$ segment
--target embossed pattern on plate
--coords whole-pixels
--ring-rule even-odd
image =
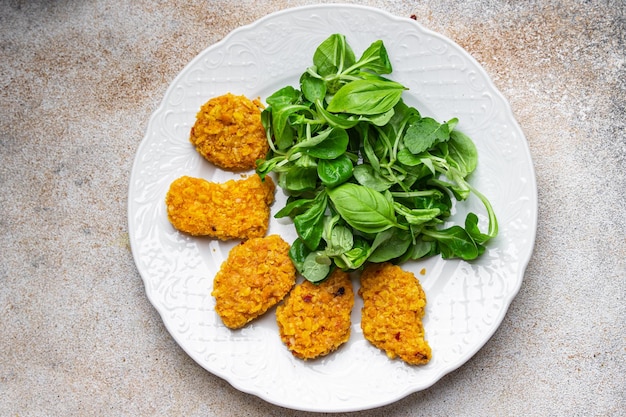
[[[367,7],[342,5],[319,5],[284,10],[237,29],[220,42],[207,48],[185,67],[169,87],[161,104],[152,116],[134,162],[129,187],[128,216],[131,248],[148,296],[174,339],[201,366],[231,383],[236,388],[287,408],[324,412],[363,410],[387,404],[430,386],[473,356],[496,331],[519,288],[534,245],[537,217],[537,199],[534,172],[526,140],[507,103],[478,63],[458,45],[412,20]],[[343,33],[358,56],[374,40],[383,39],[395,70],[390,77],[410,87],[404,99],[423,113],[441,120],[459,117],[458,128],[471,136],[477,144],[480,161],[471,181],[490,199],[499,218],[501,232],[478,262],[444,261],[438,257],[403,265],[419,277],[429,299],[424,327],[434,356],[427,366],[412,367],[388,358],[364,340],[360,327],[361,298],[356,297],[351,340],[340,350],[320,360],[304,362],[292,357],[279,339],[273,310],[245,328],[234,332],[224,327],[215,312],[211,292],[214,275],[234,244],[189,237],[174,230],[167,220],[164,198],[170,183],[181,175],[191,175],[219,182],[239,175],[217,170],[196,153],[187,138],[199,107],[211,97],[230,92],[263,99],[285,84],[296,85],[300,74],[310,65],[315,47],[331,33]],[[272,220],[269,233],[278,233],[291,243],[296,235],[291,224]],[[471,199],[465,204],[458,204],[456,218],[462,218],[467,211],[485,213],[477,199]],[[283,206],[285,198],[279,190],[273,213]],[[426,275],[418,274],[425,267]]]

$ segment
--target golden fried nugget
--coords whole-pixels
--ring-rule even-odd
[[[359,293],[363,299],[361,326],[365,338],[375,346],[385,351],[388,357],[392,359],[399,357],[409,364],[416,365],[428,363],[431,357],[431,349],[424,337],[424,331],[422,320],[425,312],[426,300],[425,294],[417,278],[411,273],[403,270],[398,266],[387,263],[370,265],[362,272]]]
[[[221,168],[234,171],[252,169],[256,167],[256,160],[265,158],[269,148],[264,127],[261,122],[261,110],[263,106],[258,99],[252,101],[244,96],[237,96],[229,93],[211,99],[202,106],[196,116],[196,121],[190,132],[190,141],[204,158]]]
[[[277,307],[276,316],[281,339],[292,353],[296,357],[306,360],[329,354],[349,339],[351,322],[350,316],[354,303],[354,295],[350,278],[346,272],[337,269],[325,280],[319,284],[314,284],[306,280],[294,288],[282,304]]]
[[[255,174],[243,180],[230,180],[224,183],[216,183],[207,181],[203,179],[184,176],[176,180],[172,183],[166,196],[166,205],[168,217],[173,226],[180,231],[196,236],[209,236],[223,240],[234,239],[245,239],[264,236],[269,226],[270,205],[274,200],[275,185],[268,175],[263,181]]]
[[[266,237],[249,239],[234,247],[229,253],[228,258],[224,261],[214,279],[214,285],[212,293],[216,301],[215,310],[220,316],[224,324],[228,327],[234,329],[242,327],[254,319],[260,316],[283,299],[295,284],[296,270],[288,254],[290,245],[277,235],[271,235]]]

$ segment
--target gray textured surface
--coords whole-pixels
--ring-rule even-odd
[[[183,5],[159,0],[69,1],[0,1],[0,415],[186,415],[301,415],[242,393],[196,365],[171,338],[148,301],[130,253],[126,217],[126,195],[133,158],[148,121],[172,79],[199,52],[237,27],[280,9],[314,2],[190,1]],[[400,16],[415,15],[418,22],[455,40],[480,62],[506,97],[529,142],[538,178],[539,216],[536,246],[521,289],[498,332],[473,359],[428,390],[411,395],[395,404],[360,415],[411,416],[483,416],[487,415],[626,416],[626,8],[624,1],[544,1],[518,2],[477,0],[462,2],[446,1],[364,1]]]

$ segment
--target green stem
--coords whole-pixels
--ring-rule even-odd
[[[412,197],[420,197],[437,196],[441,195],[441,192],[437,190],[426,190],[422,191],[415,191],[395,192],[391,192],[392,197],[399,197],[403,198]]]
[[[498,235],[498,223],[497,218],[489,200],[480,192],[470,184],[466,183],[471,192],[473,192],[481,201],[485,207],[488,215],[489,222],[487,235],[493,238]]]

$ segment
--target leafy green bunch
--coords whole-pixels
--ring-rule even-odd
[[[444,258],[475,259],[485,251],[485,244],[499,232],[496,217],[488,200],[465,179],[476,169],[478,157],[476,147],[469,137],[456,130],[457,118],[442,123],[420,115],[418,110],[405,104],[402,95],[406,87],[383,76],[393,71],[384,43],[379,40],[372,43],[358,60],[342,34],[333,34],[319,45],[313,56],[313,63],[300,77],[300,90],[288,85],[266,99],[268,106],[261,115],[270,147],[267,158],[258,162],[257,172],[262,178],[270,172],[277,173],[279,186],[289,195],[286,205],[274,217],[292,219],[298,235],[290,250],[290,256],[298,271],[309,281],[320,282],[336,267],[346,270],[360,269],[366,262],[402,262],[439,254]],[[466,200],[472,192],[485,206],[489,221],[487,233],[479,230],[477,214],[468,213],[464,226],[443,227],[453,208],[453,200]]]

